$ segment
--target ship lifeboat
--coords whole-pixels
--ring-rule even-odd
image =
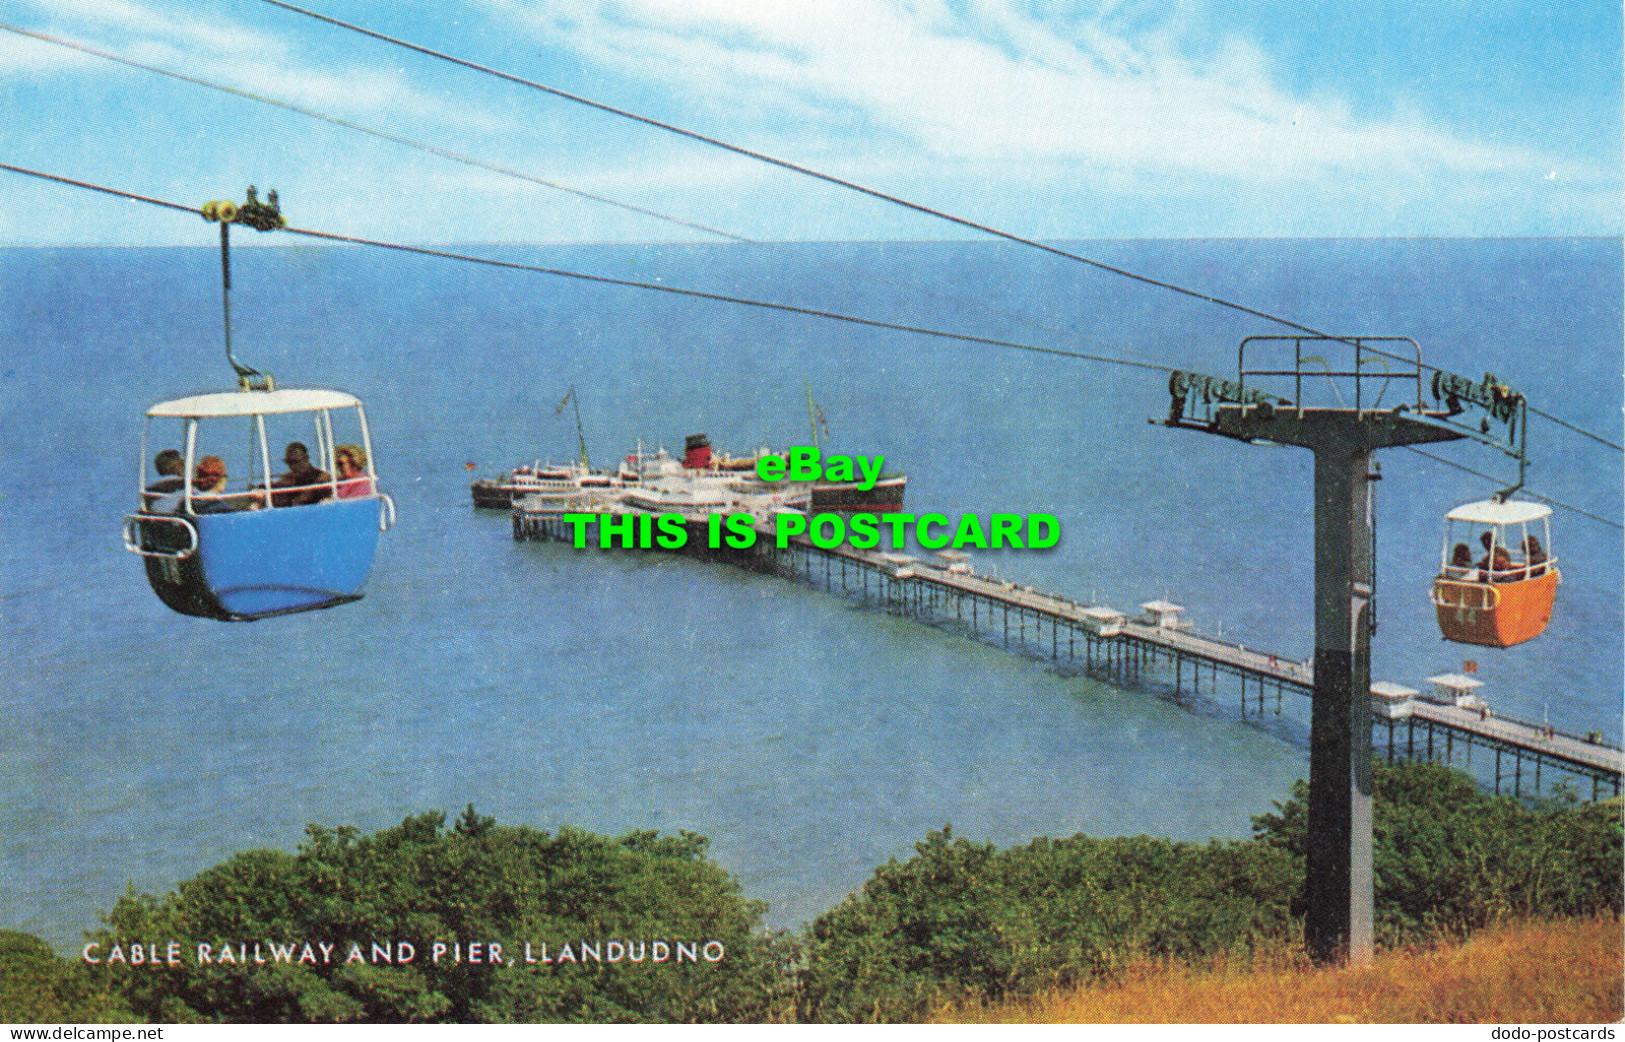
[[[1540,636],[1549,622],[1561,577],[1551,550],[1548,507],[1531,502],[1490,500],[1462,505],[1447,513],[1439,572],[1433,583],[1431,596],[1442,636],[1449,641],[1499,648],[1510,647]]]
[[[379,490],[362,402],[345,393],[318,389],[276,389],[216,393],[163,402],[149,408],[142,443],[141,508],[124,519],[125,548],[143,558],[150,587],[170,609],[185,614],[236,622],[328,607],[359,599],[374,559],[379,533],[392,525],[395,506]],[[273,477],[272,447],[284,447],[290,473]],[[147,461],[156,424],[165,448]]]

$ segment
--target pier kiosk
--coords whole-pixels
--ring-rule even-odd
[[[1427,700],[1440,704],[1471,710],[1486,711],[1487,707],[1482,697],[1476,694],[1476,690],[1484,686],[1482,682],[1462,674],[1448,673],[1427,678],[1426,682],[1432,687]]]
[[[1159,599],[1140,604],[1145,624],[1167,631],[1177,632],[1189,629],[1190,624],[1180,619],[1179,615],[1184,611],[1184,607],[1166,600]]]
[[[1462,435],[1437,423],[1445,414],[1423,404],[1420,349],[1410,338],[1302,336],[1249,337],[1240,344],[1236,382],[1182,371],[1170,376],[1171,409],[1166,423],[1249,442],[1306,447],[1314,453],[1315,637],[1308,819],[1306,943],[1315,961],[1370,961],[1373,945],[1370,658],[1373,585],[1373,452],[1379,449],[1459,439]],[[1333,369],[1327,358],[1352,349],[1353,368]],[[1304,392],[1324,392],[1330,406],[1306,407]]]
[[[1386,681],[1377,681],[1370,685],[1372,711],[1387,720],[1398,720],[1408,718],[1411,712],[1412,701],[1420,692],[1416,689],[1403,685]]]

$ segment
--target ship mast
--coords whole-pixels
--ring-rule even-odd
[[[806,389],[809,422],[811,430],[813,448],[820,447],[818,428],[819,410],[813,398],[810,386],[810,381],[803,381]]]
[[[575,393],[575,388],[571,388],[571,395],[573,402],[575,419],[578,435],[578,443],[583,471],[591,471],[579,408],[579,398]]]
[[[586,470],[590,470],[590,467],[579,407],[579,398],[576,389],[572,386],[555,411],[555,418],[559,415],[567,404],[573,404],[575,421],[578,435],[578,444],[582,467]]]

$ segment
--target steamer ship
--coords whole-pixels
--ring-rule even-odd
[[[474,507],[509,510],[524,496],[540,493],[549,497],[572,497],[580,495],[612,502],[635,492],[644,502],[708,500],[723,492],[771,497],[787,506],[813,513],[888,513],[902,510],[907,481],[906,474],[882,474],[870,489],[862,489],[857,482],[762,482],[755,474],[759,459],[775,453],[765,448],[747,457],[713,453],[707,434],[688,435],[681,462],[665,451],[629,454],[615,471],[594,471],[578,463],[524,465],[495,478],[478,479],[470,485]]]
[[[490,509],[509,510],[520,498],[535,493],[567,495],[588,491],[613,490],[638,486],[640,479],[639,473],[625,464],[614,473],[591,470],[576,462],[556,465],[537,461],[530,465],[523,465],[494,478],[477,479],[471,485],[472,502],[475,507]]]

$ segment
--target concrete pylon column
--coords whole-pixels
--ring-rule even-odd
[[[1209,432],[1244,441],[1264,441],[1312,449],[1315,459],[1315,670],[1311,724],[1310,797],[1308,806],[1306,946],[1311,957],[1321,962],[1370,960],[1373,942],[1372,829],[1370,712],[1370,607],[1372,571],[1369,468],[1374,449],[1455,440],[1462,436],[1399,410],[1381,412],[1340,409],[1257,409],[1226,405],[1218,410]]]
[[[1369,619],[1372,568],[1369,499],[1370,452],[1361,445],[1319,445],[1315,453],[1315,668],[1312,712],[1308,820],[1306,943],[1315,961],[1370,961],[1373,941],[1371,782]]]

